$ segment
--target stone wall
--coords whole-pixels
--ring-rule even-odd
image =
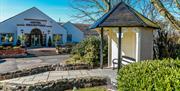
[[[80,88],[92,87],[97,86],[103,86],[108,84],[110,80],[108,77],[101,77],[93,76],[95,77],[90,77],[76,78],[66,79],[62,79],[54,81],[47,82],[34,84],[35,85],[27,85],[7,83],[3,85],[3,91],[62,91],[70,89],[73,89],[73,87]]]
[[[29,69],[19,70],[17,71],[4,73],[0,74],[0,80],[3,80],[15,78],[25,76],[32,75],[45,72],[50,71],[55,71],[55,70],[59,71],[62,70],[60,71],[73,70],[87,69],[91,69],[92,67],[87,64],[55,64],[53,65],[49,65],[33,68]]]

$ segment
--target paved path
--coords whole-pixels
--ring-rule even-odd
[[[2,59],[0,60],[5,60],[5,62],[0,63],[0,73],[4,73],[12,71],[20,70],[28,68],[32,68],[45,65],[56,64],[62,62],[63,62],[70,57],[68,56],[70,55],[57,55],[55,56],[41,56],[37,57],[25,58],[12,58]]]
[[[9,82],[7,83],[23,84],[30,85],[40,82],[46,82],[54,80],[63,79],[68,78],[66,79],[75,78],[81,77],[92,76],[107,76],[112,79],[111,80],[111,81],[116,83],[116,76],[117,70],[107,69],[94,69],[92,70],[79,70],[63,71],[51,71],[39,74],[28,76],[16,78],[8,80],[0,81],[0,83]]]

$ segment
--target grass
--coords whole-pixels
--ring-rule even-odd
[[[107,91],[106,87],[102,86],[97,86],[99,87],[95,87],[85,88],[81,88],[74,91],[106,91]],[[74,90],[66,90],[68,91],[72,91]]]

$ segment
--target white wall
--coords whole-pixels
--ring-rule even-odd
[[[124,52],[125,56],[129,56],[128,57],[136,59],[136,33],[131,31],[131,30],[128,31],[127,29],[127,31],[123,33],[122,44],[122,51]]]
[[[153,29],[149,28],[132,28],[133,32],[125,32],[125,34],[123,34],[122,43],[122,56],[128,56],[133,58],[136,59],[136,33],[134,32],[140,33],[139,37],[140,39],[140,46],[139,51],[141,52],[137,52],[140,57],[140,60],[137,61],[148,60],[154,59],[153,58]],[[116,43],[117,42],[115,42],[111,39],[112,43],[111,41],[111,53],[109,53],[111,57],[108,58],[112,58],[108,60],[111,61],[113,61],[111,60],[119,58],[118,57],[118,47]],[[112,30],[117,32],[119,30],[116,28],[111,28]],[[130,31],[127,29],[123,28],[122,31],[128,31],[126,30]],[[116,35],[118,39],[118,32]]]
[[[72,42],[79,42],[83,40],[84,38],[84,33],[70,22],[68,22],[63,25],[63,26],[67,31],[68,34],[72,34]]]

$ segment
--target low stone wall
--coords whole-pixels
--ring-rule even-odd
[[[70,89],[73,89],[73,87],[80,88],[92,87],[96,86],[100,86],[107,85],[107,83],[111,80],[107,77],[97,77],[93,76],[95,77],[88,77],[78,78],[66,79],[62,79],[54,81],[47,82],[34,84],[35,85],[25,85],[19,84],[7,83],[3,85],[3,91],[62,91]]]
[[[45,72],[49,71],[53,71],[58,70],[58,71],[62,70],[60,71],[71,70],[77,70],[86,69],[90,69],[91,67],[87,64],[56,64],[52,65],[48,65],[34,68],[29,69],[25,69],[13,72],[9,72],[0,74],[0,80],[3,80],[15,78],[25,76],[32,75]]]
[[[87,69],[92,69],[94,67],[88,64],[63,64],[65,65],[61,64],[63,65],[57,65],[57,69],[55,70],[61,71],[70,70],[74,70]]]
[[[26,51],[27,52],[25,49],[17,48],[19,49],[14,49],[4,50],[0,50],[0,57],[2,58],[4,58],[7,57],[5,58],[9,57],[13,57],[26,56],[27,55]]]

